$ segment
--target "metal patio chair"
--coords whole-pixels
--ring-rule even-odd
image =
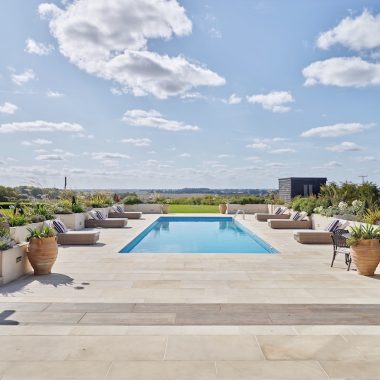
[[[345,262],[347,266],[347,271],[351,270],[350,269],[351,264],[352,260],[350,253],[350,248],[347,243],[347,238],[349,234],[348,230],[341,229],[337,229],[332,235],[333,247],[333,256],[331,264],[332,268],[337,254],[344,254],[345,256]]]

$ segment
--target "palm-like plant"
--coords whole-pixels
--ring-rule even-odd
[[[353,246],[357,245],[361,240],[370,240],[375,239],[380,240],[380,226],[376,226],[368,224],[367,225],[363,225],[355,226],[350,228],[350,236],[347,240],[348,245]]]

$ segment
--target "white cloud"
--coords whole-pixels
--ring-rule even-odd
[[[328,147],[326,149],[333,152],[339,152],[354,151],[358,151],[362,150],[362,147],[358,146],[356,143],[350,142],[342,142],[340,144]]]
[[[41,154],[43,155],[39,155],[34,159],[38,160],[47,161],[60,161],[64,160],[64,157],[62,155],[56,154]]]
[[[130,157],[130,156],[120,153],[101,152],[95,152],[91,154],[91,155],[94,160],[112,160],[129,159]]]
[[[288,166],[284,163],[273,162],[271,163],[267,163],[265,166],[269,168],[277,169],[281,169],[286,167]]]
[[[287,148],[281,148],[279,149],[275,149],[271,151],[270,152],[270,153],[275,154],[293,153],[297,152],[293,149]]]
[[[39,5],[39,12],[42,17],[50,17],[50,32],[57,40],[61,53],[81,69],[96,76],[118,83],[122,88],[122,92],[131,92],[136,96],[151,94],[162,99],[184,93],[194,87],[201,86],[217,86],[225,84],[225,80],[216,73],[197,63],[190,62],[187,58],[180,56],[171,57],[167,55],[161,55],[148,49],[148,40],[161,38],[167,40],[175,36],[182,36],[189,35],[192,30],[192,23],[186,15],[184,8],[178,4],[177,0],[135,0],[121,1],[95,0],[79,0],[62,9],[51,3],[44,3]]]
[[[179,157],[186,158],[190,158],[191,156],[191,154],[187,153],[183,153],[179,155]]]
[[[265,109],[274,112],[278,113],[282,113],[290,111],[292,109],[288,105],[289,103],[293,103],[294,99],[290,92],[286,91],[274,91],[267,94],[260,94],[249,96],[247,96],[247,101],[252,104],[259,104]]]
[[[250,161],[261,161],[261,157],[257,156],[249,156],[245,158],[245,160]]]
[[[317,46],[320,48],[325,50],[336,44],[340,44],[353,50],[359,51],[363,49],[371,49],[380,47],[380,14],[376,15],[372,15],[368,10],[364,10],[362,14],[354,18],[352,17],[345,17],[337,26],[330,30],[321,34],[317,41]]]
[[[380,64],[368,62],[359,57],[337,57],[315,62],[303,69],[302,73],[306,79],[304,85],[307,86],[312,86],[317,84],[328,85],[333,85],[341,87],[363,87],[373,85],[380,85]]]
[[[46,93],[46,97],[47,96],[51,98],[56,98],[63,97],[64,95],[64,94],[57,91],[48,90]]]
[[[37,42],[34,40],[30,38],[29,37],[26,41],[26,46],[25,51],[31,54],[36,54],[41,56],[45,55],[49,55],[54,49],[55,48],[51,45],[46,45],[42,43]]]
[[[18,107],[14,104],[9,102],[6,102],[1,105],[0,106],[0,113],[9,114],[13,114],[17,111]]]
[[[215,28],[216,27],[212,27],[209,29],[209,33],[212,38],[214,38],[218,39],[222,38],[222,34],[220,30]]]
[[[231,96],[226,100],[224,101],[227,103],[231,105],[233,105],[241,103],[242,100],[243,99],[235,94],[231,94]]]
[[[246,145],[247,148],[251,148],[261,150],[265,150],[270,149],[270,146],[267,144],[263,142],[257,142],[250,144]]]
[[[377,161],[377,158],[373,156],[361,156],[363,157],[359,157],[356,159],[360,162],[366,162]]]
[[[143,147],[150,146],[152,141],[151,139],[147,138],[129,138],[127,139],[123,139],[122,142],[131,144],[136,146],[137,147]]]
[[[186,130],[193,131],[197,131],[200,129],[198,126],[190,125],[177,121],[165,119],[159,112],[155,110],[151,110],[147,111],[139,109],[134,109],[126,112],[123,117],[123,121],[132,126],[147,127],[155,128],[170,131],[182,131]]]
[[[32,69],[28,69],[23,72],[19,74],[12,74],[12,76],[11,77],[13,82],[18,85],[21,86],[36,78],[34,71]]]
[[[339,162],[335,161],[331,161],[327,163],[323,166],[326,168],[335,168],[344,166]]]
[[[52,143],[52,141],[44,139],[33,139],[35,140],[27,141],[22,141],[21,144],[26,146],[37,145],[47,145]]]
[[[229,154],[220,154],[216,157],[221,158],[229,158],[233,157],[233,155]]]
[[[0,133],[28,132],[78,132],[83,131],[83,127],[79,124],[75,123],[62,122],[60,123],[50,122],[39,120],[28,122],[16,122],[10,123],[0,124]]]
[[[72,135],[72,137],[77,138],[93,139],[94,139],[94,135],[92,134],[81,133],[77,133],[77,134]]]
[[[120,96],[124,94],[124,91],[122,89],[114,87],[113,86],[110,90],[110,92],[114,95]]]
[[[338,123],[338,124],[313,128],[306,131],[301,134],[302,137],[322,137],[322,138],[343,136],[358,133],[366,130],[375,126],[374,124],[349,123]]]
[[[197,100],[206,100],[207,98],[206,96],[198,92],[188,92],[181,95],[181,99],[192,101]]]

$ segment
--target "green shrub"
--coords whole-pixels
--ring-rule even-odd
[[[128,195],[123,199],[123,203],[126,205],[130,205],[139,204],[143,203],[140,198],[136,195]]]
[[[17,214],[11,214],[6,218],[8,223],[10,227],[22,226],[30,223],[30,222],[29,218],[25,215]]]
[[[296,196],[291,202],[291,208],[296,211],[300,211],[307,212],[308,215],[312,214],[317,207],[319,206],[319,202],[317,198],[312,196],[310,197],[306,197]]]
[[[380,209],[376,209],[374,210],[367,210],[363,216],[362,221],[365,223],[376,225],[379,225],[380,223]]]
[[[75,203],[71,203],[73,202],[67,199],[66,199],[58,202],[54,207],[54,213],[57,214],[67,214],[78,213],[82,213],[86,210],[84,208],[81,204]]]
[[[0,251],[4,251],[11,248],[16,245],[16,242],[10,237],[9,232],[7,229],[0,227]]]
[[[242,204],[240,205],[253,204],[264,204],[267,202],[266,201],[265,197],[255,196],[233,196],[229,198],[229,203]]]
[[[52,204],[44,203],[35,203],[37,204],[32,204],[32,205],[28,210],[27,212],[29,213],[31,219],[34,219],[33,218],[37,221],[41,221],[50,220],[55,218],[54,210],[54,206]]]
[[[92,195],[91,195],[87,202],[89,206],[97,208],[107,207],[113,204],[112,199],[108,194],[102,193],[97,193]]]

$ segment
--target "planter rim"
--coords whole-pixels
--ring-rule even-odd
[[[38,241],[36,240],[40,241],[52,239],[56,240],[57,238],[57,236],[53,236],[51,237],[44,237],[40,238],[34,237],[30,238],[29,241],[33,240],[34,241]]]
[[[380,239],[361,239],[363,240],[359,240],[356,245],[380,245]]]

